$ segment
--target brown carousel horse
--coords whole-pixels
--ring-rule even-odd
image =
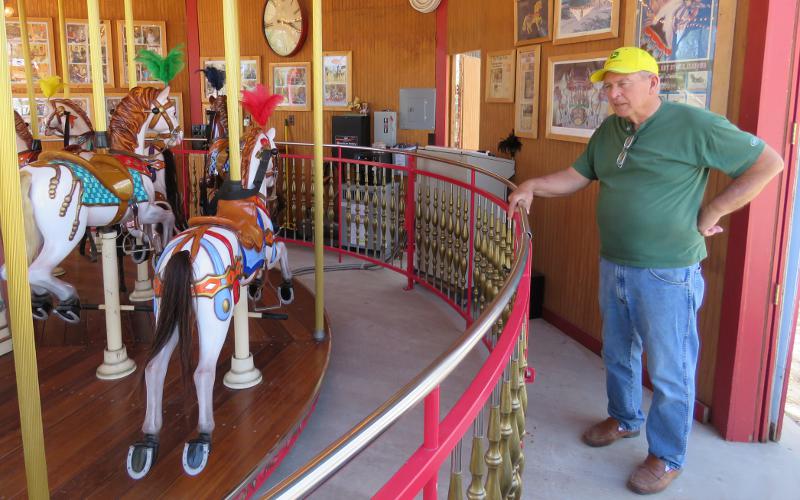
[[[14,116],[16,136],[16,142],[18,158],[18,163],[20,167],[24,166],[36,160],[42,151],[33,149],[34,139],[28,125],[17,111],[14,111]]]

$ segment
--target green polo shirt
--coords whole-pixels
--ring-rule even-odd
[[[670,268],[689,266],[702,260],[707,256],[704,237],[697,231],[697,219],[710,169],[717,169],[734,178],[738,177],[758,158],[765,146],[759,138],[740,130],[723,117],[705,110],[678,103],[662,102],[656,113],[635,130],[630,122],[615,115],[608,117],[594,133],[582,154],[572,166],[586,178],[601,182],[596,214],[601,240],[601,255],[610,261],[635,267]],[[622,167],[617,167],[617,159],[624,146],[625,138],[636,135]]]

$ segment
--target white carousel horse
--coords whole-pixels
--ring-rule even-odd
[[[130,446],[127,461],[128,474],[135,479],[144,478],[156,460],[163,414],[162,409],[163,386],[170,357],[179,343],[185,384],[188,378],[191,349],[192,321],[196,321],[199,344],[199,361],[193,375],[199,407],[198,437],[185,444],[183,455],[183,466],[186,473],[196,475],[204,469],[211,447],[211,434],[214,429],[213,406],[213,390],[217,361],[228,331],[235,303],[248,298],[239,296],[240,286],[250,284],[261,278],[268,269],[279,264],[284,281],[279,289],[281,303],[291,303],[293,293],[286,249],[283,243],[274,241],[273,227],[266,208],[266,194],[274,185],[273,161],[277,159],[278,151],[273,141],[276,131],[254,127],[244,137],[242,186],[230,181],[223,187],[219,210],[217,217],[198,217],[190,220],[190,228],[177,236],[167,247],[158,262],[154,284],[155,292],[156,330],[154,344],[144,372],[147,396],[146,414],[142,428],[144,439]]]
[[[45,135],[64,138],[64,149],[77,153],[89,150],[94,136],[94,130],[86,111],[71,99],[56,98],[47,100],[50,112],[45,121]]]
[[[80,303],[75,288],[70,284],[51,276],[51,272],[75,247],[88,226],[104,227],[134,219],[143,224],[162,224],[164,243],[173,235],[174,217],[171,211],[155,203],[155,193],[151,177],[133,169],[125,169],[112,155],[94,154],[90,161],[68,152],[43,152],[37,161],[22,168],[23,206],[33,216],[26,219],[26,236],[31,262],[29,270],[30,283],[33,294],[33,312],[36,319],[45,319],[53,308],[50,293],[60,301],[54,312],[67,322],[77,322],[80,317]],[[126,99],[134,112],[130,113],[132,122],[142,138],[148,129],[158,133],[170,130],[169,122],[176,123],[175,110],[165,109],[169,91],[152,88],[136,87]],[[1,273],[5,279],[5,266]]]

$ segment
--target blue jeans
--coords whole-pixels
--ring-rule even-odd
[[[654,269],[625,266],[601,259],[599,299],[603,322],[603,357],[607,372],[608,413],[626,430],[638,430],[645,419],[641,408],[642,394],[642,350],[647,351],[647,369],[653,385],[653,397],[647,420],[646,432],[650,453],[663,460],[671,467],[678,469],[684,464],[693,415],[695,388],[695,376],[699,347],[697,328],[697,311],[701,305],[704,292],[704,283],[699,264],[682,268]]]

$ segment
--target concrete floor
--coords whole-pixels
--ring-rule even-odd
[[[384,401],[440,353],[463,328],[463,321],[431,294],[419,289],[411,292],[402,291],[404,281],[390,271],[335,271],[325,274],[326,308],[333,327],[333,349],[329,371],[323,384],[317,408],[296,445],[262,489],[262,493],[310,459]],[[607,448],[595,449],[583,445],[578,438],[585,427],[606,416],[603,366],[599,358],[542,320],[533,320],[529,362],[537,371],[536,383],[528,386],[529,408],[525,449],[524,499],[604,499],[639,498],[624,488],[628,475],[648,452],[645,437],[621,441]],[[790,420],[785,421],[782,443],[744,444],[724,442],[712,427],[696,424],[693,429],[685,472],[659,499],[800,499],[800,426]],[[346,499],[369,498],[421,443],[422,410],[418,406],[309,497],[317,499]],[[442,387],[442,413],[446,412],[467,385],[487,353],[479,347]],[[293,269],[312,264],[312,253],[294,247],[289,251]],[[446,498],[449,460],[440,473],[439,498]],[[313,274],[298,279],[313,287]],[[468,465],[468,444],[465,440],[463,464]],[[326,264],[336,264],[334,258],[326,258]]]

